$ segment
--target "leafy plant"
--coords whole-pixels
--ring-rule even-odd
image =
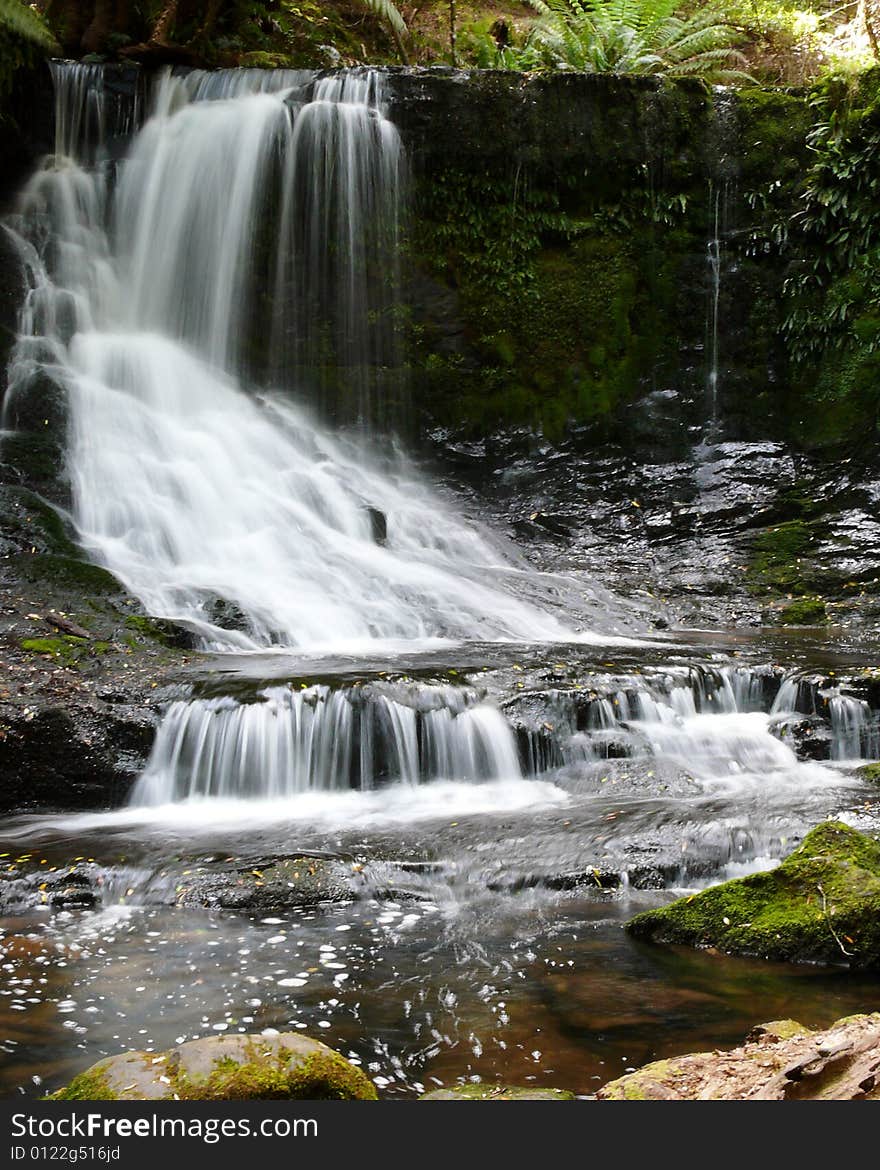
[[[697,76],[713,82],[751,81],[740,67],[746,61],[735,47],[742,36],[712,4],[684,17],[675,14],[681,0],[527,0],[538,14],[522,52],[523,67],[534,67],[534,63],[557,68],[606,73],[635,74],[662,74],[673,77]]]
[[[880,347],[880,332],[875,325],[880,309],[880,70],[871,70],[854,83],[850,78],[830,77],[818,88],[812,102],[818,119],[808,138],[816,160],[806,176],[803,206],[790,226],[788,239],[796,254],[785,288],[790,309],[782,325],[793,357],[801,361],[854,340],[869,353]]]
[[[0,0],[0,26],[6,31],[34,45],[50,51],[57,48],[54,37],[36,10],[19,0]]]
[[[366,7],[388,25],[394,39],[397,50],[403,64],[408,64],[408,56],[403,39],[407,32],[407,26],[400,12],[392,0],[361,0]]]

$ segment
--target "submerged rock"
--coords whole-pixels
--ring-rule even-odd
[[[733,1050],[696,1053],[654,1062],[603,1086],[597,1093],[598,1100],[829,1100],[880,1099],[880,1073],[877,1066],[880,1049],[880,1013],[842,1018],[825,1031],[815,1032],[793,1020],[783,1020],[760,1025],[749,1034],[744,1045]]]
[[[302,856],[276,858],[248,863],[246,867],[202,866],[194,872],[180,877],[176,892],[176,903],[237,910],[260,911],[270,909],[313,906],[322,903],[344,901],[354,897],[354,880],[360,877],[361,869],[353,870],[350,864],[318,857]]]
[[[777,869],[728,882],[680,899],[667,906],[638,915],[627,924],[628,933],[655,942],[711,947],[730,953],[784,961],[844,964],[854,969],[880,969],[880,842],[839,822],[826,822],[811,830],[802,843]]]
[[[422,1096],[420,1101],[475,1101],[571,1101],[576,1099],[573,1093],[565,1090],[550,1088],[522,1087],[479,1083],[460,1085],[434,1090]]]
[[[319,1041],[294,1033],[281,1033],[273,1036],[253,1035],[213,1036],[190,1041],[157,1055],[137,1051],[119,1054],[94,1064],[50,1097],[55,1100],[234,1100],[263,1099],[342,1100],[377,1100],[375,1087],[361,1070]]]

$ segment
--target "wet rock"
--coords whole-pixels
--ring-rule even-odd
[[[481,1084],[462,1085],[434,1090],[422,1096],[420,1101],[571,1101],[576,1099],[573,1093],[565,1090],[550,1088],[523,1087]]]
[[[776,1021],[753,1028],[744,1045],[733,1050],[690,1054],[653,1063],[603,1086],[596,1095],[599,1100],[849,1100],[880,1099],[880,1072],[877,1065],[880,1048],[880,1013],[842,1018],[825,1031],[813,1031],[794,1021]]]
[[[93,909],[100,902],[103,871],[96,863],[79,862],[55,868],[46,868],[25,863],[8,866],[0,874],[0,915],[16,915],[38,907],[54,909]]]
[[[32,707],[26,705],[6,710],[0,702],[0,771],[4,781],[0,795],[0,810],[9,811],[100,808],[123,803],[139,771],[145,766],[154,733],[154,713],[148,708],[134,705],[116,704],[106,710],[101,703],[85,701],[67,705]]]
[[[245,867],[205,866],[179,878],[175,899],[178,904],[237,910],[257,911],[307,907],[329,902],[347,901],[354,896],[355,884],[362,881],[362,868],[353,869],[350,863],[316,857],[303,856],[252,861]]]
[[[804,716],[795,714],[778,716],[771,720],[768,729],[771,734],[789,746],[801,760],[814,760],[821,761],[830,759],[833,734],[829,722],[820,716]]]
[[[382,511],[374,507],[368,507],[367,512],[370,524],[372,540],[379,546],[384,546],[387,541],[387,517]]]
[[[795,962],[842,964],[854,969],[880,970],[880,841],[838,822],[826,822],[811,830],[802,843],[776,870],[731,881],[634,917],[627,925],[628,932],[637,938],[657,942],[712,947],[725,952]]]
[[[222,629],[236,631],[247,632],[250,628],[246,615],[235,603],[223,598],[216,598],[206,605],[206,615],[210,622]]]
[[[190,1041],[157,1055],[140,1052],[124,1053],[96,1063],[51,1096],[55,1100],[244,1100],[253,1099],[346,1100],[377,1100],[376,1089],[364,1073],[327,1046],[301,1034],[282,1033],[274,1035],[220,1035]]]

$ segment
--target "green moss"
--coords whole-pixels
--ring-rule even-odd
[[[880,763],[871,763],[860,767],[856,771],[856,775],[861,779],[872,782],[880,782]]]
[[[776,870],[728,882],[635,917],[626,926],[631,935],[653,941],[715,947],[726,952],[793,961],[848,963],[853,967],[880,969],[880,842],[839,822],[825,822],[810,832],[802,844]]]
[[[111,644],[103,641],[92,641],[68,635],[60,635],[51,637],[24,639],[20,644],[22,651],[40,655],[49,655],[63,665],[69,668],[75,667],[85,659],[99,656],[111,649]]]
[[[827,619],[826,605],[824,599],[817,597],[807,597],[792,603],[784,608],[779,615],[780,623],[787,625],[816,625],[825,623]]]
[[[169,628],[166,622],[141,615],[133,615],[126,616],[125,623],[126,627],[142,637],[168,647],[179,645],[180,637],[180,632]],[[126,637],[126,642],[134,648],[137,640]]]
[[[122,586],[114,576],[102,567],[72,557],[49,554],[25,555],[15,558],[15,567],[24,579],[34,581],[45,582],[82,589],[92,594],[114,594],[122,591]]]
[[[759,534],[754,540],[747,580],[753,588],[792,593],[806,592],[808,573],[803,559],[814,543],[814,533],[809,524],[800,518],[775,525]]]
[[[182,1076],[172,1077],[174,1092],[183,1100],[301,1099],[308,1100],[377,1100],[376,1088],[362,1071],[335,1053],[315,1053],[292,1062],[290,1053],[282,1052],[265,1056],[256,1045],[252,1045],[252,1058],[244,1063],[232,1058],[219,1058],[208,1078],[192,1079]]]
[[[65,1100],[118,1100],[117,1096],[111,1089],[106,1078],[104,1067],[99,1064],[74,1077],[70,1084],[60,1089],[55,1093],[50,1095],[47,1099],[56,1101]]]
[[[649,1100],[652,1096],[647,1086],[651,1084],[662,1084],[674,1069],[674,1063],[669,1060],[661,1060],[647,1065],[630,1074],[604,1085],[601,1090],[601,1098],[609,1100]]]

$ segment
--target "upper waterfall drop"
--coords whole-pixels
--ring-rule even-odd
[[[367,70],[316,81],[312,75],[241,73],[166,75],[157,83],[152,113],[113,176],[62,158],[38,174],[25,193],[16,232],[32,278],[11,379],[21,393],[35,371],[61,385],[69,400],[68,467],[76,525],[83,545],[141,599],[150,614],[188,622],[210,647],[252,650],[267,646],[361,648],[378,640],[569,641],[573,635],[552,615],[552,590],[453,510],[394,452],[380,460],[359,440],[333,435],[290,398],[303,396],[300,382],[282,387],[288,394],[243,393],[242,385],[260,386],[248,348],[256,327],[270,344],[277,373],[292,353],[291,376],[315,358],[313,348],[335,338],[338,376],[384,361],[376,305],[390,287],[377,279],[396,237],[402,159],[398,134],[385,115],[380,75]],[[59,116],[71,118],[77,65],[58,67]],[[76,149],[73,122],[58,140]],[[269,288],[277,300],[272,312],[264,311]]]

